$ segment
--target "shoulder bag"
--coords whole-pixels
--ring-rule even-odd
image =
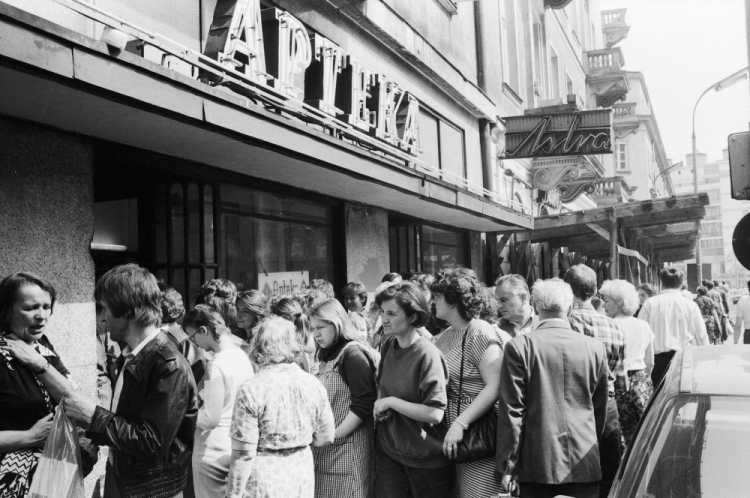
[[[488,411],[468,426],[464,433],[463,439],[457,446],[457,455],[454,462],[459,463],[465,463],[495,456],[496,443],[497,415],[493,406]],[[465,349],[466,341],[471,325],[464,334],[462,341],[458,404],[456,418],[461,414],[461,405]],[[502,348],[502,339],[498,337],[499,340]]]

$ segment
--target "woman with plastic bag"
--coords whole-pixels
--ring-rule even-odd
[[[66,392],[74,389],[69,373],[44,333],[56,301],[56,292],[50,283],[32,274],[18,272],[7,277],[0,282],[0,408],[0,497],[15,498],[26,497],[38,464],[40,455],[53,423],[54,408]]]

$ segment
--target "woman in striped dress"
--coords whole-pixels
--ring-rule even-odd
[[[437,318],[450,322],[450,327],[434,338],[434,342],[445,357],[449,368],[448,403],[446,419],[449,429],[443,444],[443,450],[450,459],[455,458],[456,444],[463,440],[465,430],[495,405],[497,401],[503,342],[489,323],[478,319],[482,304],[482,288],[473,270],[461,268],[442,270],[431,288]],[[456,465],[456,478],[453,485],[453,496],[463,498],[485,498],[500,492],[501,481],[496,478],[494,456]],[[460,414],[458,411],[460,395]],[[461,369],[463,359],[463,377]]]
[[[373,425],[372,413],[377,394],[375,378],[375,362],[369,350],[341,304],[336,299],[329,299],[311,308],[311,324],[314,337],[320,348],[318,357],[320,361],[317,376],[326,389],[335,419],[335,439],[333,445],[313,449],[315,468],[315,498],[368,498],[374,490]]]

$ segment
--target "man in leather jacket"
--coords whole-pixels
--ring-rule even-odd
[[[78,392],[68,393],[63,404],[66,414],[75,422],[87,429],[87,434],[95,443],[110,447],[104,496],[115,498],[163,498],[182,497],[188,476],[197,414],[196,386],[188,362],[159,328],[161,316],[161,294],[154,276],[137,265],[129,264],[114,268],[106,273],[96,285],[95,299],[103,308],[99,318],[106,321],[112,339],[126,344],[118,361],[118,376],[114,384],[111,410],[98,406],[94,400]]]

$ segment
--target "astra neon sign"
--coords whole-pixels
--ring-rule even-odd
[[[610,117],[610,110],[598,110],[596,111],[583,111],[561,114],[519,116],[506,118],[506,158],[542,157],[612,153]]]
[[[347,53],[332,41],[318,34],[309,35],[304,25],[289,13],[275,8],[261,9],[260,0],[218,0],[204,54],[263,87],[273,88],[288,98],[293,108],[295,102],[303,102],[338,120],[412,154],[417,155],[419,102],[414,96],[404,90],[387,76],[376,72],[355,56]]]

